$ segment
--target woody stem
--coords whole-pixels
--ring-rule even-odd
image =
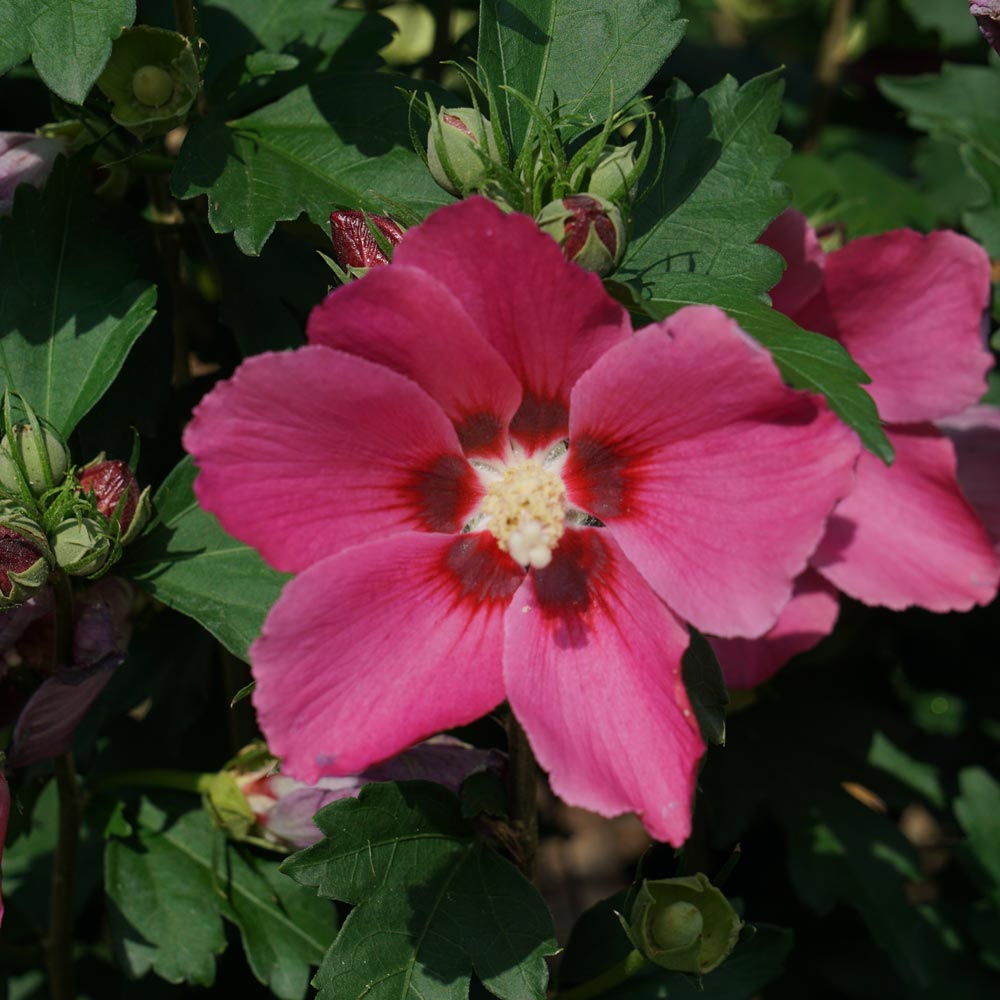
[[[513,836],[512,852],[520,869],[529,879],[533,878],[538,841],[537,796],[537,764],[524,730],[513,714],[508,710],[507,720],[508,760],[507,780],[508,802],[508,816]]]

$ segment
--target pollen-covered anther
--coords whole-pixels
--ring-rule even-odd
[[[546,470],[537,462],[530,459],[507,467],[500,478],[489,485],[481,509],[485,517],[485,525],[495,537],[501,550],[508,552],[513,559],[527,568],[542,569],[552,561],[552,554],[564,532],[566,523],[565,488],[560,476]]]

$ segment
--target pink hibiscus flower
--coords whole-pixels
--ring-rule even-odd
[[[864,452],[858,462],[856,488],[838,505],[824,537],[775,627],[760,641],[713,641],[730,687],[749,688],[769,678],[793,655],[812,647],[835,627],[839,590],[863,602],[899,610],[915,605],[935,612],[962,611],[990,602],[997,593],[1000,565],[978,508],[986,505],[1000,465],[1000,428],[984,407],[965,412],[982,396],[993,360],[984,343],[983,320],[989,298],[990,268],[986,253],[973,241],[948,231],[923,236],[907,229],[855,240],[827,255],[803,215],[788,210],[767,231],[761,241],[783,254],[789,267],[771,295],[775,306],[803,327],[838,339],[873,379],[870,387],[897,455],[892,467]],[[966,442],[957,450],[942,429]],[[958,481],[976,483],[965,496]]]
[[[201,503],[277,568],[299,574],[287,585],[251,651],[259,723],[286,773],[306,782],[359,772],[433,733],[470,722],[507,699],[558,796],[608,816],[634,809],[654,836],[678,844],[688,836],[695,771],[703,746],[681,678],[681,658],[689,639],[681,618],[717,635],[760,635],[773,623],[817,543],[830,508],[851,488],[857,438],[811,397],[785,388],[769,355],[715,308],[695,307],[637,333],[596,277],[565,261],[557,244],[523,215],[505,215],[484,199],[470,199],[439,211],[402,237],[391,264],[335,291],[311,315],[305,349],[253,357],[202,401],[184,438],[201,471],[195,487]]]

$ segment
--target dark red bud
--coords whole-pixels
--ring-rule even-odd
[[[347,210],[331,212],[330,219],[334,256],[337,262],[343,269],[372,267],[389,263],[389,259],[382,251],[369,229],[363,211]],[[391,245],[395,246],[403,236],[403,231],[398,224],[388,217],[369,214],[369,218]]]
[[[84,493],[93,493],[96,499],[98,511],[107,518],[112,517],[121,498],[127,491],[128,495],[122,508],[119,522],[122,533],[126,531],[134,516],[138,504],[140,492],[137,481],[130,467],[125,462],[117,460],[109,460],[96,463],[84,469],[79,476],[80,484]]]
[[[618,239],[614,224],[598,201],[586,195],[573,195],[563,199],[563,208],[573,213],[565,222],[565,232],[564,255],[571,260],[575,259],[582,250],[592,229],[611,255],[616,257]]]
[[[5,597],[10,597],[14,586],[9,576],[10,573],[24,573],[36,564],[43,555],[40,549],[14,530],[0,525],[0,593]]]

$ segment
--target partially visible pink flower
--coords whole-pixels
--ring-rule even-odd
[[[935,423],[946,425],[982,397],[993,360],[984,343],[983,319],[989,296],[990,267],[987,255],[974,241],[950,232],[937,232],[925,237],[908,229],[856,240],[827,255],[803,215],[788,210],[768,229],[761,241],[783,254],[789,268],[772,294],[775,306],[803,327],[839,339],[872,378],[871,389],[897,457],[890,467],[868,453],[861,454],[854,491],[839,503],[810,565],[829,587],[821,598],[816,575],[788,606],[771,632],[757,643],[714,643],[728,681],[733,687],[750,687],[768,678],[793,655],[815,645],[835,624],[829,588],[835,588],[865,603],[899,610],[914,605],[938,612],[963,611],[994,599],[1000,579],[1000,566],[978,508],[987,498],[963,493],[958,482],[980,481],[989,462],[1000,463],[997,437],[977,437],[979,457],[960,453]]]
[[[357,796],[363,786],[371,782],[417,780],[436,781],[457,794],[463,781],[475,771],[499,767],[500,755],[493,751],[479,750],[451,737],[439,736],[423,742],[357,775],[342,777],[322,777],[312,786],[270,770],[237,776],[236,781],[245,796],[265,837],[279,845],[295,849],[307,848],[323,837],[313,821],[314,815],[325,806],[344,798]]]
[[[16,187],[24,182],[38,188],[43,187],[57,157],[66,151],[66,144],[61,140],[44,138],[32,133],[10,132],[0,131],[0,216],[10,214]]]
[[[984,37],[994,50],[1000,53],[1000,0],[970,0],[970,14],[975,17],[980,30]]]
[[[365,770],[427,736],[479,718],[507,699],[558,796],[607,816],[634,809],[653,835],[679,845],[689,834],[691,800],[702,743],[681,677],[681,657],[690,640],[681,618],[717,635],[759,635],[772,625],[822,533],[827,514],[851,487],[858,440],[815,399],[785,387],[769,354],[715,307],[693,307],[637,332],[595,276],[571,264],[532,220],[473,197],[438,211],[400,241],[391,264],[333,292],[311,315],[305,349],[251,358],[201,402],[184,438],[201,471],[195,487],[201,503],[277,568],[299,574],[287,585],[251,651],[259,724],[289,774],[306,783]]]
[[[352,274],[360,277],[368,268],[389,264],[389,258],[382,249],[369,228],[365,212],[352,210],[340,210],[331,213],[330,220],[334,257],[340,267]],[[368,218],[385,238],[391,246],[395,246],[402,237],[403,231],[397,223],[387,216],[368,214]]]
[[[2,865],[3,848],[8,824],[11,802],[9,787],[1,769],[0,771],[0,865]],[[2,895],[0,895],[0,925],[2,925],[4,910]]]

